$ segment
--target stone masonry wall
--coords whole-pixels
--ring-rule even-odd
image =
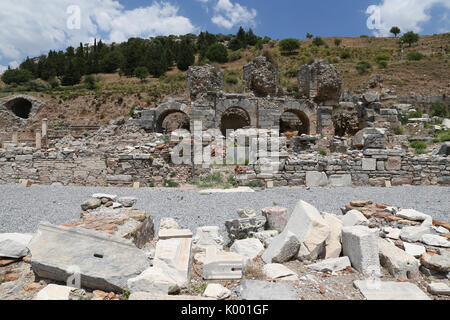
[[[236,178],[240,185],[249,185],[265,186],[269,182],[276,186],[346,186],[355,185],[386,186],[386,181],[394,186],[399,185],[450,185],[450,163],[448,157],[434,156],[408,156],[401,150],[382,150],[368,149],[364,151],[352,151],[345,155],[335,156],[320,156],[316,154],[304,154],[291,157],[280,164],[280,171],[273,175],[262,174],[257,165],[244,166]],[[144,187],[153,182],[155,186],[160,186],[165,181],[170,180],[185,184],[191,179],[191,166],[175,166],[169,163],[168,155],[153,157],[148,154],[94,155],[85,155],[63,152],[42,152],[29,147],[16,147],[11,152],[0,148],[0,183],[19,183],[20,179],[27,179],[36,184],[49,184],[103,186],[132,186],[134,182],[140,182]],[[205,172],[200,170],[195,173]]]

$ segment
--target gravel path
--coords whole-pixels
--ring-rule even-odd
[[[225,220],[238,217],[235,211],[239,208],[250,207],[259,211],[265,207],[277,205],[285,207],[292,211],[297,201],[301,199],[311,203],[321,211],[340,214],[339,208],[353,200],[364,200],[369,199],[375,202],[407,208],[412,208],[431,215],[436,219],[450,220],[450,187],[422,186],[418,187],[408,186],[389,188],[361,187],[357,188],[313,188],[309,190],[300,187],[267,189],[253,193],[239,193],[202,195],[196,190],[168,189],[159,189],[147,188],[143,189],[117,188],[37,186],[26,188],[19,185],[0,185],[0,232],[34,232],[41,220],[56,224],[70,223],[79,220],[80,204],[94,193],[100,192],[125,196],[134,196],[139,198],[135,208],[146,210],[154,216],[158,226],[161,217],[174,217],[182,227],[188,228],[195,232],[196,226],[217,225],[224,229]]]

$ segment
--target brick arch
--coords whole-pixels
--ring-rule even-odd
[[[223,115],[226,113],[228,109],[233,108],[238,108],[245,111],[248,116],[250,120],[249,126],[256,128],[258,125],[257,115],[258,113],[258,109],[256,101],[249,99],[241,99],[237,98],[235,99],[225,99],[218,102],[216,106],[215,122],[217,127],[220,126],[222,119]]]
[[[226,135],[226,130],[229,129],[235,130],[238,129],[251,126],[251,118],[248,112],[244,109],[240,107],[230,107],[223,112],[220,121],[220,129],[223,135]]]

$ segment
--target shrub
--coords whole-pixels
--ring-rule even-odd
[[[281,51],[284,52],[292,53],[294,51],[299,49],[300,47],[300,41],[296,39],[292,38],[288,38],[280,41],[279,46]]]
[[[426,142],[422,141],[414,141],[410,143],[410,146],[415,149],[418,150],[422,149],[426,149],[427,145]]]
[[[6,84],[10,84],[14,83],[18,84],[25,83],[35,78],[34,77],[33,75],[30,71],[21,69],[9,69],[5,71],[1,77],[1,80]]]
[[[383,69],[386,68],[388,64],[387,61],[381,60],[383,61],[380,61],[377,63],[380,69],[381,68]]]
[[[321,156],[326,156],[327,155],[327,151],[323,150],[320,150],[319,153]]]
[[[235,85],[239,83],[237,82],[239,82],[237,78],[229,76],[226,78],[226,82],[229,84]]]
[[[404,133],[404,128],[402,126],[398,126],[394,128],[394,134],[397,135],[403,135]]]
[[[100,87],[100,85],[98,79],[91,75],[87,75],[86,77],[85,75],[84,83],[87,89],[92,90],[101,88]]]
[[[228,62],[228,53],[227,49],[223,44],[217,43],[209,47],[206,53],[206,57],[211,61],[214,62],[223,63]]]
[[[437,102],[432,105],[431,117],[432,116],[442,117],[444,118],[448,117],[450,113],[449,111],[449,107],[439,102]]]
[[[370,63],[366,61],[359,61],[355,67],[359,74],[364,74],[369,73],[372,67]]]
[[[334,42],[335,46],[337,46],[337,47],[341,45],[342,41],[341,39],[335,39]]]
[[[342,60],[343,59],[347,59],[351,57],[351,55],[349,51],[345,50],[343,51],[342,51],[340,56]]]
[[[418,52],[412,51],[407,54],[407,59],[410,61],[417,61],[422,60],[424,56],[422,56],[424,55]]]
[[[389,61],[390,57],[390,55],[386,53],[380,53],[375,56],[375,60],[378,64],[381,61]]]
[[[238,51],[231,52],[229,56],[229,61],[231,62],[239,60],[242,58],[242,53],[239,49]]]
[[[60,85],[59,81],[54,77],[50,77],[52,78],[49,78],[48,83],[52,88],[58,88]]]
[[[148,71],[147,67],[141,66],[142,67],[137,67],[134,71],[134,75],[138,78],[143,82],[149,75],[149,71]]]
[[[292,68],[290,69],[285,72],[285,76],[290,78],[294,78],[298,76],[297,75],[298,72],[296,68]]]
[[[317,37],[313,39],[312,44],[316,46],[321,46],[326,44],[324,40],[320,37]]]

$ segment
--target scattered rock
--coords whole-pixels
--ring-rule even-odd
[[[428,292],[434,295],[450,295],[450,287],[445,283],[440,282],[438,283],[435,282],[428,284],[427,288]]]
[[[0,257],[11,258],[20,258],[28,255],[29,251],[27,247],[33,236],[28,234],[12,233],[0,233]]]
[[[334,272],[344,270],[351,266],[350,260],[348,257],[344,256],[345,257],[327,259],[317,263],[308,265],[306,267],[313,270],[321,272]]]
[[[222,250],[224,245],[224,239],[220,234],[218,226],[206,226],[197,228],[196,234],[193,239],[193,249],[199,251],[206,251],[207,246],[215,246],[218,250]]]
[[[450,252],[447,251],[443,249],[441,249],[440,251],[439,249],[439,254],[434,254],[432,255],[428,253],[423,254],[420,259],[421,264],[427,268],[433,270],[446,273],[446,272],[450,272]]]
[[[346,227],[366,224],[368,220],[360,211],[356,210],[352,210],[348,212],[342,217],[342,222],[344,227]]]
[[[33,299],[34,300],[69,300],[70,293],[75,289],[71,287],[70,287],[53,284],[49,284],[44,288],[40,291],[37,294]]]
[[[159,228],[160,230],[169,229],[180,229],[180,228],[177,222],[172,218],[162,218],[160,222],[160,226]]]
[[[259,216],[261,217],[247,218],[238,219],[230,220],[226,221],[225,224],[230,240],[233,241],[237,239],[243,239],[248,237],[252,233],[258,232],[262,228],[263,228],[267,221],[265,217]]]
[[[228,289],[219,284],[208,284],[205,291],[204,290],[203,296],[206,297],[213,298],[219,300],[224,300],[230,297],[232,292]]]
[[[255,238],[248,238],[250,239],[236,240],[234,243],[230,248],[230,251],[246,257],[250,259],[256,258],[259,255],[264,251],[264,247],[260,240],[259,240]]]
[[[246,208],[244,209],[239,209],[237,210],[237,214],[242,218],[252,218],[256,217],[256,211],[250,208]]]
[[[281,264],[267,264],[263,266],[263,271],[269,281],[270,280],[275,279],[275,280],[296,281],[298,281],[298,275],[294,272],[288,268]]]
[[[288,209],[287,208],[279,207],[269,207],[262,209],[262,215],[267,218],[266,229],[276,230],[281,233],[284,229],[290,217],[288,213]]]
[[[403,246],[406,253],[415,257],[418,258],[423,254],[427,251],[426,250],[424,246],[420,245],[412,244],[405,242],[403,242]]]
[[[325,259],[334,258],[338,258],[342,251],[342,243],[341,245],[342,237],[342,232],[343,222],[335,215],[328,213],[321,213],[324,219],[330,230],[330,234],[326,241],[325,246]]]
[[[433,246],[439,247],[450,248],[450,241],[443,237],[438,235],[428,234],[424,234],[421,239],[421,242],[428,245]]]
[[[267,248],[276,236],[279,234],[277,230],[266,230],[258,232],[257,232],[253,234],[253,237],[260,240],[264,245],[266,249]]]
[[[81,204],[81,209],[84,211],[96,209],[102,205],[102,203],[101,199],[96,198],[92,198],[85,201]]]
[[[283,282],[275,283],[263,281],[253,280],[244,280],[241,285],[240,290],[240,295],[243,300],[298,300],[298,296],[295,288],[293,284],[288,282]]]
[[[289,231],[282,235],[276,236],[265,252],[263,253],[262,258],[265,263],[273,263],[271,262],[279,263],[283,263],[288,261],[294,257],[299,252],[300,246],[300,242],[295,234]]]
[[[364,297],[368,300],[431,300],[428,296],[414,284],[407,282],[393,282],[374,280],[357,280],[353,283],[355,287],[360,290]]]
[[[127,208],[132,207],[136,204],[137,200],[137,198],[133,197],[120,197],[118,200],[119,203],[123,205],[123,206]]]
[[[154,267],[150,267],[143,272],[138,276],[134,278],[129,279],[127,283],[130,292],[146,292],[151,293],[156,295],[160,295],[174,293],[180,289],[177,282],[162,270],[158,268]]]
[[[351,227],[344,227],[342,230],[342,238],[343,254],[349,258],[353,267],[362,273],[369,274],[380,274],[379,260],[378,237],[376,233],[367,227],[363,226],[353,226]]]
[[[378,242],[380,261],[382,266],[388,269],[389,273],[393,276],[397,278],[406,279],[412,279],[416,278],[419,274],[419,264],[413,256],[398,248],[395,245],[388,241],[380,238]]]

